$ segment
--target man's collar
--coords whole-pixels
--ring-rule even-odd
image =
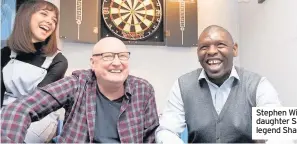
[[[228,79],[232,77],[233,77],[238,80],[240,80],[239,76],[234,66],[232,66],[232,68],[230,76],[229,75]],[[208,81],[209,81],[209,80],[206,74],[204,69],[203,68],[198,78],[199,81],[203,79],[204,79]]]
[[[130,98],[132,95],[132,86],[130,80],[131,80],[131,76],[129,74],[125,82],[124,83],[124,93],[126,98],[129,99],[130,99]]]

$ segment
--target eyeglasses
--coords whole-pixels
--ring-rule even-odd
[[[102,59],[105,61],[113,61],[115,59],[115,55],[117,55],[120,60],[125,61],[129,59],[130,57],[130,52],[125,52],[115,53],[111,52],[107,52],[105,53],[93,54],[93,56],[102,56]]]

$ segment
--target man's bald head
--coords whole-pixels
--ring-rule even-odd
[[[98,42],[97,42],[93,48],[92,54],[95,54],[107,52],[116,52],[114,53],[122,52],[126,52],[128,51],[125,45],[120,39],[113,37],[107,37],[102,39]]]
[[[233,44],[234,42],[232,37],[230,33],[224,28],[220,26],[216,25],[211,25],[209,26],[203,30],[203,31],[200,35],[198,40],[198,44],[201,39],[201,37],[205,37],[205,35],[209,35],[210,33],[217,32],[223,33],[228,37],[229,41]]]
[[[100,40],[100,41],[96,43],[93,49],[92,55],[90,59],[92,72],[93,71],[94,72],[97,79],[98,85],[98,87],[105,85],[106,87],[122,86],[124,82],[127,78],[129,74],[129,62],[130,54],[124,43],[119,39],[114,37],[107,37]]]

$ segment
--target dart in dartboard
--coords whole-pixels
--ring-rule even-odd
[[[179,15],[180,21],[180,28],[182,35],[182,46],[183,44],[184,38],[183,34],[185,29],[185,1],[184,0],[180,0],[179,3],[179,11],[180,17]]]
[[[76,21],[78,32],[77,37],[78,35],[78,41],[80,38],[80,26],[82,22],[82,0],[76,0]]]

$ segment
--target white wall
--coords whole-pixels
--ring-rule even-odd
[[[297,38],[297,0],[267,0],[262,4],[257,4],[257,0],[252,0],[247,3],[240,3],[239,7],[240,19],[240,43],[239,47],[240,51],[240,62],[241,66],[267,77],[279,93],[284,106],[297,106],[297,90],[296,92],[297,72],[297,44],[296,46]]]
[[[128,48],[131,52],[130,66],[131,70],[131,74],[147,79],[155,88],[157,105],[158,109],[162,110],[165,104],[170,89],[174,81],[181,75],[197,68],[200,67],[196,53],[196,47],[191,48],[156,46],[150,46],[128,45]],[[198,0],[198,7],[199,11],[198,16],[198,34],[200,34],[203,29],[208,26],[214,24],[220,25],[227,28],[232,34],[237,42],[239,38],[238,23],[238,5],[237,1],[231,0]],[[69,66],[68,73],[76,69],[86,69],[90,67],[89,63],[89,59],[93,45],[94,44],[70,43],[61,41],[60,46],[62,48],[64,55],[68,58]],[[49,0],[56,4],[59,8],[59,0]],[[234,62],[239,65],[238,59]]]

